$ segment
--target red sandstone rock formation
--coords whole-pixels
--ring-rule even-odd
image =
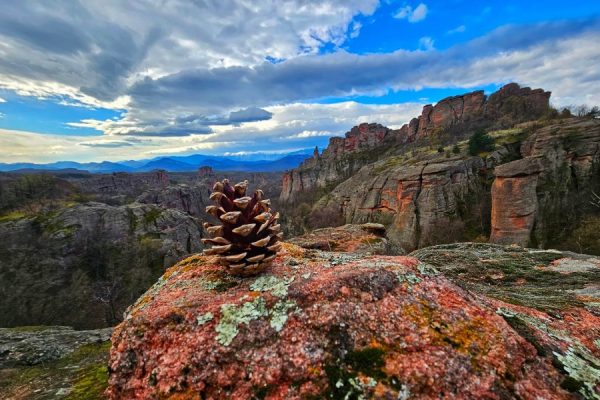
[[[538,183],[538,175],[543,169],[541,161],[536,158],[527,158],[498,166],[494,172],[496,177],[491,190],[492,195],[491,232],[490,241],[494,243],[507,244],[517,244],[523,246],[529,245],[531,232],[535,222],[538,204],[536,190]]]
[[[333,183],[338,183],[349,177],[365,165],[374,161],[373,157],[364,157],[357,160],[347,160],[351,155],[357,153],[364,153],[387,144],[391,146],[401,146],[428,136],[457,126],[482,125],[497,123],[513,124],[519,122],[537,119],[546,113],[549,107],[550,92],[539,89],[522,88],[516,83],[507,84],[488,98],[482,91],[476,91],[462,95],[446,98],[433,105],[424,106],[421,115],[397,130],[392,130],[378,124],[361,124],[352,128],[343,138],[337,137],[332,138],[320,158],[309,158],[296,169],[285,173],[283,180],[283,188],[280,199],[285,202],[298,200],[296,194],[318,187],[323,187]]]

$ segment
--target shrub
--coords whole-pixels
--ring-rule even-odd
[[[456,144],[455,144],[452,149],[452,153],[457,154],[459,154],[461,150],[460,151],[460,147]]]
[[[494,139],[487,134],[483,129],[479,129],[476,133],[472,135],[468,142],[469,154],[473,156],[477,155],[483,152],[488,152],[494,150]]]

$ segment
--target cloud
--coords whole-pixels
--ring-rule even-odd
[[[430,37],[421,37],[419,40],[419,48],[427,51],[429,50],[433,50],[434,48],[434,40]]]
[[[126,141],[90,141],[88,142],[83,142],[79,143],[80,146],[95,147],[111,148],[124,147],[133,146],[134,144],[130,142]]]
[[[457,27],[446,32],[446,34],[450,35],[460,33],[462,33],[466,31],[466,26],[464,25],[459,25],[461,26],[457,26]]]
[[[414,8],[408,4],[400,9],[394,14],[394,18],[399,19],[407,19],[409,23],[414,23],[419,22],[425,19],[428,13],[428,8],[426,4],[420,3]]]
[[[433,38],[423,37],[417,51],[398,50],[388,53],[352,54],[340,48],[348,38],[359,33],[361,26],[356,17],[372,15],[378,5],[377,0],[327,0],[310,4],[302,0],[288,0],[275,3],[226,0],[212,2],[168,1],[161,7],[151,7],[151,0],[74,2],[57,0],[50,5],[32,1],[8,2],[0,16],[0,87],[28,96],[59,98],[64,104],[123,109],[122,118],[104,120],[91,118],[69,122],[68,126],[93,129],[113,140],[135,136],[148,141],[139,144],[145,150],[192,149],[199,145],[212,150],[221,145],[228,150],[256,134],[256,147],[274,145],[278,140],[305,132],[329,132],[339,134],[353,125],[359,116],[387,124],[398,122],[383,109],[344,108],[343,118],[337,107],[306,108],[289,120],[291,110],[300,110],[299,103],[313,104],[325,97],[377,96],[391,90],[418,90],[422,88],[475,87],[512,81],[553,90],[555,103],[600,103],[600,78],[596,67],[600,61],[600,48],[595,44],[600,36],[600,20],[596,18],[501,27],[477,39],[443,50],[435,50]],[[398,10],[397,17],[415,23],[427,17],[428,9],[424,2]],[[325,140],[327,136],[284,139],[290,141]],[[110,147],[80,145],[77,150],[102,150]],[[131,150],[130,145],[112,150]]]
[[[0,103],[6,103],[6,100],[0,97]]]
[[[500,28],[483,37],[443,51],[411,51],[399,50],[393,53],[360,55],[339,51],[331,54],[300,57],[276,64],[266,62],[256,66],[189,70],[156,79],[147,78],[134,84],[129,92],[134,108],[159,111],[171,108],[202,108],[209,114],[215,114],[227,109],[291,102],[330,96],[346,96],[354,94],[378,94],[384,88],[405,89],[418,89],[424,87],[470,87],[513,81],[550,88],[559,87],[558,95],[563,96],[567,90],[574,94],[568,87],[552,79],[544,79],[559,73],[577,81],[590,80],[588,84],[600,86],[596,70],[582,68],[590,60],[595,60],[600,52],[600,48],[591,45],[600,35],[600,24],[598,20],[584,21],[543,23],[529,26],[511,26]],[[542,60],[548,65],[553,65],[560,71],[549,74]],[[502,63],[502,69],[495,68],[490,60]],[[492,66],[484,71],[479,66],[484,62]],[[527,68],[523,68],[525,60],[530,61]],[[572,63],[575,58],[582,63]],[[589,86],[586,92],[593,92]]]
[[[287,139],[308,138],[324,136],[332,136],[332,132],[326,131],[305,130],[303,131],[286,137]]]
[[[69,136],[49,135],[18,131],[0,130],[0,162],[49,162],[67,159],[77,161],[91,161],[137,159],[153,157],[157,155],[202,153],[209,154],[216,154],[246,152],[281,152],[287,149],[291,151],[314,147],[317,143],[321,148],[326,145],[328,137],[342,135],[353,126],[362,122],[376,121],[392,127],[399,127],[421,111],[422,103],[409,103],[385,105],[370,105],[353,102],[345,102],[333,104],[295,103],[268,107],[264,110],[273,114],[272,118],[267,120],[248,122],[238,126],[230,125],[216,126],[211,134],[164,137],[154,136],[142,137],[101,135],[93,138],[86,136]],[[323,136],[297,135],[303,132],[322,132]],[[135,146],[115,145],[114,142],[129,142]]]
[[[37,96],[66,95],[92,105],[108,105],[119,99],[123,103],[126,90],[131,83],[147,76],[155,78],[172,74],[194,67],[206,68],[255,65],[262,62],[267,56],[284,60],[304,54],[313,54],[329,44],[341,45],[355,28],[349,28],[355,16],[372,14],[378,6],[378,0],[324,0],[312,5],[302,0],[283,0],[279,2],[241,2],[234,0],[223,0],[216,2],[173,0],[157,7],[152,0],[133,0],[125,2],[114,0],[75,2],[68,0],[59,0],[49,3],[24,0],[3,4],[0,22],[0,87]]]

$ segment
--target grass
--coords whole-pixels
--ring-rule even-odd
[[[23,211],[13,211],[3,215],[0,215],[0,223],[8,222],[16,220],[27,217],[29,215]]]

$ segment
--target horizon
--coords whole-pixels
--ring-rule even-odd
[[[254,6],[232,0],[226,4],[202,6],[175,1],[158,8],[141,1],[122,3],[88,2],[81,4],[62,2],[50,6],[25,2],[6,5],[0,19],[0,163],[113,162],[201,154],[212,156],[241,153],[287,153],[316,147],[325,148],[330,137],[341,136],[353,126],[363,122],[375,122],[396,129],[419,114],[423,105],[437,102],[446,97],[482,89],[488,95],[509,82],[553,92],[551,102],[556,107],[584,104],[591,106],[600,104],[600,46],[600,3],[586,0],[570,7],[557,1],[506,2],[492,1],[475,5],[466,1],[326,1],[313,8],[301,0]]]

